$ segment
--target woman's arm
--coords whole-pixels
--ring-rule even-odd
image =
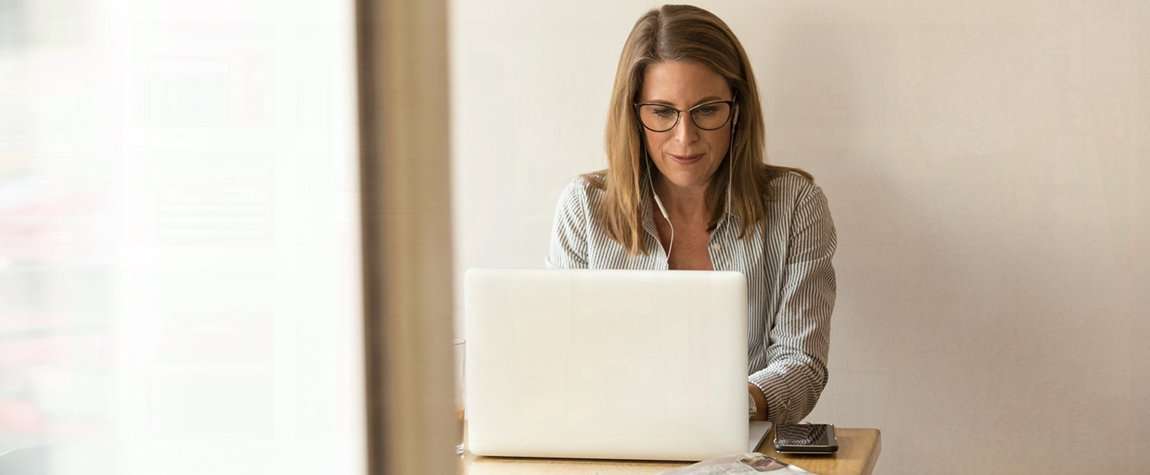
[[[812,411],[828,379],[826,364],[829,351],[830,321],[836,294],[835,274],[831,261],[837,245],[837,239],[826,198],[817,186],[813,186],[799,201],[792,219],[790,239],[778,313],[770,330],[767,354],[768,366],[750,376],[750,382],[762,392],[769,420],[775,423],[797,423]]]
[[[584,269],[588,267],[587,252],[587,226],[588,212],[587,183],[580,177],[569,183],[561,193],[556,209],[546,264],[547,269]]]

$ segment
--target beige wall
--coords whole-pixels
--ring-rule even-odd
[[[810,421],[882,428],[885,440],[879,467],[883,473],[971,473],[960,465],[972,460],[990,473],[1077,473],[1090,467],[1131,474],[1150,470],[1150,325],[1147,321],[1150,239],[1150,113],[1150,2],[1126,1],[1091,4],[1080,2],[878,2],[777,0],[703,3],[730,24],[750,54],[765,102],[769,161],[810,169],[829,195],[841,242],[836,262],[841,283],[832,336],[831,380]],[[541,267],[558,190],[576,173],[603,167],[602,131],[615,62],[630,25],[652,2],[612,1],[548,3],[516,0],[501,2],[453,2],[451,27],[456,267]]]

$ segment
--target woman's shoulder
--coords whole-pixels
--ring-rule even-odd
[[[599,195],[605,191],[605,172],[599,171],[574,176],[564,187],[560,195],[561,201],[575,200],[581,202],[587,202],[597,199]]]
[[[791,169],[774,174],[767,187],[767,214],[769,218],[765,222],[768,229],[766,235],[795,237],[796,233],[812,233],[820,239],[825,239],[833,245],[835,234],[828,201],[821,188],[808,173]]]
[[[586,215],[601,199],[601,195],[605,192],[604,179],[604,174],[597,172],[593,172],[576,176],[570,179],[559,194],[558,206],[561,212],[568,213],[574,212],[579,215]]]
[[[764,176],[767,184],[766,191],[768,201],[781,202],[795,204],[803,202],[817,195],[822,195],[822,191],[810,173],[794,168],[774,166],[767,166],[764,170]]]

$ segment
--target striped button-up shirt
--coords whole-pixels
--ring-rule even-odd
[[[748,287],[748,380],[762,390],[766,398],[768,419],[775,423],[798,422],[812,411],[828,379],[827,361],[829,348],[830,321],[835,299],[836,285],[832,261],[837,241],[826,198],[818,186],[798,174],[788,173],[770,180],[765,219],[739,239],[739,216],[728,213],[711,233],[708,251],[714,270],[737,271],[745,275]],[[579,176],[564,189],[558,202],[546,267],[556,269],[622,269],[653,270],[668,269],[668,258],[658,240],[647,181],[643,179],[643,247],[649,254],[630,255],[622,245],[611,239],[594,215],[606,193]]]

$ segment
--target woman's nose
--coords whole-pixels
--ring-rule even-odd
[[[677,123],[672,131],[676,140],[682,143],[691,143],[699,138],[699,130],[694,123],[689,114],[682,114],[678,123]]]

